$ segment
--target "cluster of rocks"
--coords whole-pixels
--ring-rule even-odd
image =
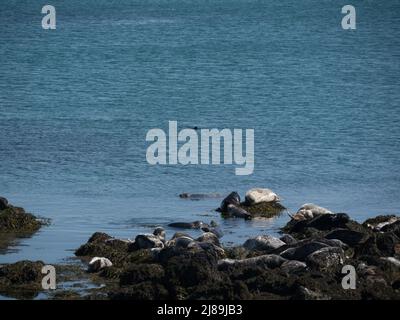
[[[116,239],[101,233],[96,233],[82,246],[76,251],[76,255],[90,258],[97,256],[89,264],[89,270],[101,277],[114,280],[116,284],[107,291],[108,298],[113,299],[400,299],[400,218],[395,216],[378,216],[361,224],[351,220],[347,214],[341,213],[335,214],[309,203],[306,208],[302,207],[297,214],[304,217],[300,219],[293,217],[282,230],[283,235],[279,238],[268,235],[262,235],[246,240],[243,245],[232,247],[223,247],[215,233],[205,232],[199,237],[195,239],[181,232],[176,233],[167,241],[164,229],[156,228],[152,234],[138,235],[133,241]],[[344,265],[354,266],[357,275],[356,288],[347,290],[342,287],[342,269]]]
[[[138,235],[133,239],[118,239],[97,231],[74,253],[87,264],[87,275],[98,281],[104,281],[104,286],[91,294],[90,298],[125,299],[316,299],[400,299],[400,217],[392,215],[380,216],[358,223],[344,213],[336,213],[314,204],[304,204],[283,228],[279,237],[264,234],[246,240],[242,245],[227,247],[221,244],[222,231],[213,221],[208,224],[200,221],[172,223],[168,227],[201,230],[202,234],[197,238],[183,232],[177,232],[169,239],[163,227],[158,227],[151,233]],[[248,218],[260,213],[261,209],[279,204],[279,196],[267,189],[252,189],[245,195],[245,201],[241,202],[238,194],[233,192],[221,202],[220,211],[229,216]],[[22,289],[40,290],[39,285],[41,262],[22,261],[14,264],[0,266],[0,292],[24,291]],[[356,289],[347,289],[342,286],[344,266],[352,266],[356,273]],[[1,215],[17,215],[23,213],[2,200]],[[27,221],[29,225],[37,220],[28,215]]]
[[[22,208],[11,205],[6,198],[0,196],[0,249],[6,249],[11,242],[16,238],[21,237],[27,237],[32,235],[39,230],[42,225],[46,223],[44,220],[39,219],[33,215],[27,212]]]
[[[285,208],[280,202],[280,197],[270,189],[262,188],[253,188],[246,192],[245,197],[245,201],[241,202],[240,195],[236,192],[231,192],[227,197],[223,199],[220,206],[217,211],[221,212],[224,217],[235,217],[239,218],[250,219],[256,216],[269,217],[275,216],[281,213]]]

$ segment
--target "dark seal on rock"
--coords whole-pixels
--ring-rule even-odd
[[[4,210],[4,209],[8,208],[8,200],[6,198],[2,197],[0,197],[0,211]]]
[[[222,212],[227,212],[228,206],[228,205],[232,204],[231,205],[239,206],[240,204],[240,197],[238,193],[236,192],[231,192],[227,197],[222,200],[219,210]]]

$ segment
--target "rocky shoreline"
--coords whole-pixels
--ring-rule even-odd
[[[305,300],[354,299],[400,299],[400,216],[384,215],[369,219],[362,223],[354,221],[346,213],[334,213],[325,208],[305,203],[282,229],[280,238],[264,234],[247,240],[241,245],[230,247],[223,246],[220,241],[222,233],[214,223],[206,224],[197,223],[179,224],[183,227],[195,226],[204,231],[200,237],[194,238],[183,232],[177,232],[169,238],[162,227],[158,227],[150,234],[141,234],[130,240],[114,238],[107,234],[99,232],[94,233],[89,240],[75,251],[75,255],[86,265],[86,272],[80,268],[70,270],[70,277],[88,277],[102,286],[82,295],[60,290],[51,298],[68,299],[133,299],[137,300],[170,299],[174,300],[197,299],[298,299]],[[37,271],[42,262],[25,262],[0,266],[0,294],[9,294],[14,282],[21,286],[37,284],[41,278]],[[236,217],[250,218],[255,214],[246,209],[256,206],[275,208],[279,198],[267,202],[265,196],[270,196],[268,189],[260,189],[252,195],[261,194],[264,201],[259,203],[246,195],[246,200],[242,203],[237,194],[231,194],[222,201],[220,211],[232,217],[230,206],[246,211],[250,216],[240,214]],[[355,269],[355,289],[346,289],[342,286],[344,265]],[[41,292],[37,286],[32,289]]]
[[[11,205],[6,198],[0,196],[0,252],[5,251],[12,242],[19,238],[24,238],[32,236],[35,233],[44,225],[50,223],[44,219],[40,219],[32,214],[27,212],[22,208]]]

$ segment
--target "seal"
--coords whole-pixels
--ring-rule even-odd
[[[271,190],[266,188],[253,188],[246,192],[245,199],[245,201],[247,205],[253,205],[264,202],[268,203],[269,202],[277,202],[281,200],[279,196]]]
[[[295,220],[305,220],[312,219],[317,216],[319,215],[326,214],[334,214],[331,211],[323,207],[316,205],[312,203],[305,203],[307,204],[303,204],[297,212],[292,218]]]
[[[229,216],[241,218],[247,219],[251,219],[252,217],[250,213],[249,213],[245,210],[232,204],[229,204],[227,207],[227,212]]]
[[[204,193],[181,193],[183,194],[179,194],[179,197],[183,199],[195,200],[199,200],[211,198],[220,198],[221,196],[220,194],[216,193],[202,194]]]
[[[1,211],[8,208],[9,204],[8,206],[8,200],[6,198],[2,197],[0,197],[0,211]]]
[[[227,210],[227,206],[230,204],[237,206],[240,205],[240,197],[238,193],[236,192],[231,192],[227,197],[223,199],[220,205],[220,207],[218,211],[222,212],[226,212]]]
[[[192,222],[177,222],[168,224],[168,226],[173,228],[190,229],[200,229],[204,227],[209,227],[209,225],[204,223],[201,221],[196,221]]]

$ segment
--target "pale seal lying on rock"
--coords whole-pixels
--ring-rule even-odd
[[[278,255],[271,254],[267,255],[263,255],[255,257],[243,259],[222,259],[218,261],[218,270],[225,270],[231,266],[236,267],[234,266],[258,267],[262,267],[274,269],[282,265],[286,260]]]
[[[253,188],[246,192],[245,199],[246,204],[248,205],[252,205],[264,202],[277,202],[281,200],[279,196],[271,190],[266,188]]]
[[[104,257],[95,257],[90,260],[88,267],[88,272],[97,272],[105,268],[110,267],[112,266],[112,262],[108,259]]]
[[[285,244],[286,243],[279,239],[269,235],[261,235],[263,236],[259,236],[252,238],[248,239],[243,245],[243,247],[249,250],[265,251],[269,253],[285,245]]]
[[[308,204],[303,204],[297,212],[292,218],[296,220],[304,220],[311,219],[319,215],[326,214],[333,214],[333,212],[325,208],[311,203],[306,203]]]

